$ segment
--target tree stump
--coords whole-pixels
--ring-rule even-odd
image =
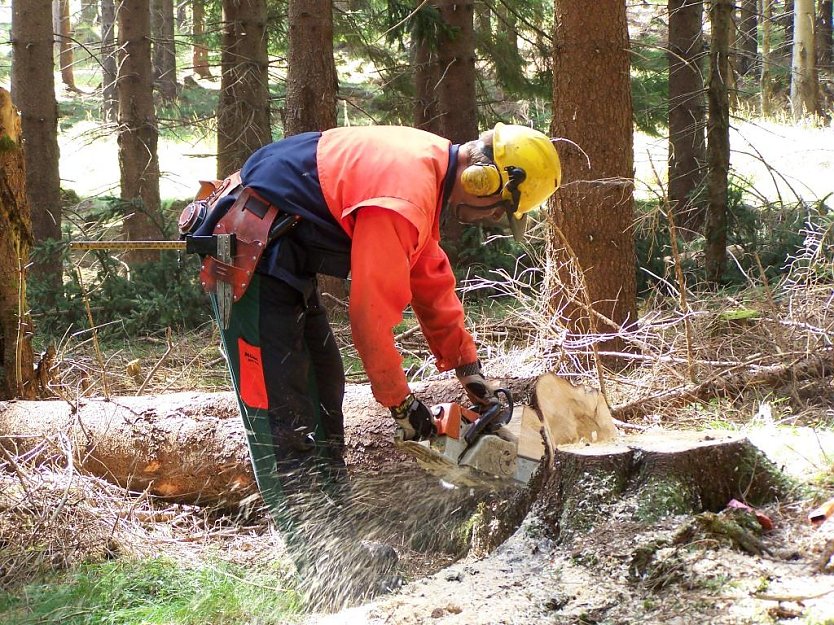
[[[600,444],[579,443],[556,446],[552,466],[532,511],[559,540],[569,540],[575,533],[588,531],[603,521],[621,520],[648,524],[666,516],[722,510],[732,498],[757,506],[784,495],[790,488],[789,479],[757,448],[744,437],[734,433],[716,432],[666,431],[625,436],[617,440]]]

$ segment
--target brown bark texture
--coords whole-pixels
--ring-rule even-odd
[[[773,114],[774,102],[775,82],[773,71],[774,54],[772,37],[773,25],[773,0],[762,0],[762,12],[761,21],[762,43],[760,85],[761,111],[763,116],[769,116]]]
[[[794,33],[792,52],[790,99],[793,117],[795,121],[807,116],[816,115],[818,104],[818,80],[815,62],[815,38],[814,33],[815,13],[814,0],[795,0]]]
[[[733,4],[731,0],[714,0],[710,10],[711,33],[709,82],[708,91],[707,152],[708,166],[708,205],[705,229],[705,265],[707,282],[717,285],[722,278],[726,265],[728,175],[730,163],[729,116],[729,96],[728,83],[730,70],[729,61],[729,45],[732,26],[732,16]]]
[[[100,46],[102,69],[102,118],[105,123],[115,123],[118,119],[118,100],[116,79],[118,70],[117,56],[115,42],[115,25],[116,21],[114,0],[101,0],[101,30],[102,34]]]
[[[289,0],[289,44],[287,62],[287,85],[284,121],[285,135],[292,135],[309,131],[322,131],[337,126],[336,103],[338,81],[333,53],[333,34],[332,3],[318,0]]]
[[[60,435],[70,442],[76,465],[93,474],[135,491],[147,491],[153,496],[184,503],[235,505],[256,491],[237,402],[233,393],[177,393],[165,395],[82,400],[74,406],[64,401],[23,401],[0,403],[0,443],[16,455],[35,461],[49,460],[62,452],[55,443]],[[348,385],[344,404],[346,431],[346,459],[349,465],[375,470],[409,458],[394,448],[394,424],[387,409],[377,404],[368,385]],[[460,385],[454,380],[414,385],[415,392],[429,405],[463,399]],[[531,393],[532,380],[504,381],[520,400]]]
[[[578,150],[560,148],[563,176],[561,189],[555,194],[554,219],[575,254],[594,309],[620,325],[636,322],[636,301],[635,256],[633,234],[633,140],[631,95],[629,73],[629,42],[625,4],[616,0],[603,0],[591,3],[556,2],[556,20],[553,61],[554,74],[552,135],[576,141],[590,158],[590,169],[584,155]],[[575,332],[586,332],[591,328],[589,316],[580,309],[572,309],[570,322]],[[612,340],[606,346],[618,351],[628,348],[622,341]],[[562,295],[556,292],[557,308]]]
[[[28,317],[25,290],[25,266],[33,240],[31,224],[25,190],[25,166],[23,152],[20,145],[21,131],[19,115],[13,105],[9,92],[0,87],[0,399],[36,397],[36,388],[31,341],[33,327]]]
[[[150,11],[149,0],[122,0],[117,11],[120,52],[118,81],[119,119],[118,142],[121,179],[121,198],[129,206],[124,224],[124,231],[127,240],[147,240],[161,237],[158,143],[158,134],[153,97],[153,87],[150,48]],[[159,258],[159,251],[132,251],[128,262],[146,262]]]
[[[443,0],[435,4],[446,27],[437,44],[438,65],[437,69],[439,76],[435,88],[437,95],[437,109],[440,116],[440,134],[454,143],[462,143],[478,138],[478,121],[475,82],[474,0]],[[457,264],[461,245],[463,226],[457,219],[447,218],[441,222],[441,236],[443,246],[453,266]]]
[[[194,73],[203,79],[212,78],[208,58],[208,50],[205,44],[205,4],[204,0],[193,0],[192,5],[192,64]]]
[[[422,37],[413,41],[412,47],[415,87],[415,99],[413,111],[413,123],[416,128],[439,134],[441,130],[438,109],[437,95],[434,88],[438,81],[439,76],[437,61],[437,54],[428,38]]]
[[[757,32],[758,28],[758,0],[741,0],[739,4],[739,13],[736,44],[737,71],[740,75],[744,76],[757,70],[758,64]]]
[[[704,92],[703,71],[705,54],[703,40],[703,3],[699,0],[668,0],[669,22],[668,48],[669,60],[669,108],[668,113],[669,135],[668,186],[669,205],[679,229],[686,238],[691,238],[701,232],[705,216],[703,199],[699,191],[703,183],[706,154],[706,108]]]
[[[12,37],[13,59],[11,82],[12,95],[15,105],[20,112],[26,175],[26,188],[35,242],[58,241],[61,237],[61,207],[58,142],[57,137],[58,111],[55,93],[53,51],[52,6],[51,0],[30,0],[12,5]],[[62,259],[57,249],[36,259],[32,267],[32,275],[46,281],[55,292],[62,286]]]
[[[218,142],[217,175],[221,179],[239,169],[252,152],[271,141],[270,110],[266,29],[266,0],[224,0],[222,23],[221,82],[218,110]]]
[[[337,102],[338,80],[333,52],[333,35],[332,2],[317,0],[291,0],[289,4],[289,43],[287,63],[286,102],[284,113],[284,131],[287,136],[309,131],[322,131],[337,126]],[[348,297],[347,281],[336,277],[319,275],[319,289],[342,301]],[[325,305],[332,316],[335,311],[333,301],[325,299]]]
[[[832,16],[834,4],[831,0],[819,0],[816,34],[817,38],[816,52],[817,66],[819,70],[831,70],[834,65],[834,29],[832,24],[833,16]]]
[[[73,35],[69,0],[57,0],[54,18],[57,23],[57,27],[54,31],[58,33],[59,67],[63,84],[69,89],[74,91],[77,90],[74,80],[73,61],[74,63],[73,43],[72,39]]]
[[[174,18],[174,0],[152,0],[151,13],[153,52],[152,58],[153,78],[159,94],[168,101],[174,100],[177,95],[177,78]]]

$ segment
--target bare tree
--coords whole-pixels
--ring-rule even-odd
[[[729,63],[729,51],[732,29],[733,0],[713,0],[710,11],[711,34],[710,55],[710,70],[708,94],[707,156],[708,160],[708,195],[709,201],[705,231],[705,263],[707,281],[717,285],[722,278],[726,264],[727,218],[727,200],[730,154],[729,127],[729,103],[728,78],[731,70]]]
[[[737,46],[738,50],[738,65],[737,69],[740,75],[745,76],[757,70],[758,62],[758,46],[757,42],[758,20],[758,0],[741,0],[739,4],[739,16]]]
[[[116,21],[114,0],[101,0],[101,42],[100,46],[102,63],[102,119],[109,123],[118,121],[118,106],[116,82],[117,74],[117,56],[115,42],[115,25]]]
[[[333,51],[333,25],[331,0],[290,0],[288,17],[289,29],[288,68],[287,73],[286,104],[284,116],[285,135],[291,135],[307,131],[320,131],[335,127],[337,120],[336,108],[338,81]],[[345,280],[332,276],[319,275],[318,280],[320,290],[329,293],[341,301],[347,296],[347,284]]]
[[[437,45],[438,59],[438,81],[435,88],[437,95],[437,109],[440,116],[440,134],[455,143],[463,143],[478,136],[478,120],[476,99],[475,76],[474,0],[442,0],[436,4],[445,25]],[[461,249],[463,227],[456,219],[445,219],[441,225],[443,246],[452,265],[456,265]]]
[[[13,106],[9,92],[0,87],[0,140],[4,148],[0,151],[0,399],[24,398],[31,399],[35,397],[37,390],[35,382],[31,341],[33,330],[27,314],[25,281],[26,273],[26,262],[32,245],[32,232],[25,190],[26,183],[24,157],[21,148],[21,129],[17,110]]]
[[[775,84],[775,80],[773,72],[774,54],[772,42],[773,18],[773,8],[774,0],[762,0],[762,13],[761,20],[762,42],[760,86],[761,109],[762,115],[769,116],[773,114]]]
[[[212,77],[209,65],[208,56],[208,49],[205,44],[205,0],[193,0],[192,5],[192,60],[193,70],[199,77],[204,79]]]
[[[73,66],[74,60],[72,26],[70,8],[70,0],[54,0],[53,7],[53,19],[57,36],[57,44],[59,51],[59,66],[63,84],[70,90],[78,90],[75,83]]]
[[[170,101],[175,99],[177,94],[177,77],[174,14],[174,0],[152,0],[151,11],[151,28],[153,40],[153,47],[152,62],[154,82],[160,95],[166,100]]]
[[[795,0],[794,33],[792,52],[791,83],[790,98],[792,111],[794,120],[798,120],[808,115],[814,115],[817,111],[817,101],[818,85],[815,62],[814,11],[814,0]]]
[[[161,235],[160,212],[159,167],[157,150],[158,136],[154,106],[150,49],[150,11],[149,0],[121,0],[118,6],[118,24],[120,57],[118,77],[119,122],[118,139],[121,180],[121,197],[128,208],[124,225],[125,237],[130,240],[154,239]],[[129,262],[145,262],[159,258],[159,251],[132,251]]]
[[[271,141],[266,30],[266,0],[224,0],[222,21],[223,37],[221,57],[221,85],[217,119],[218,123],[217,137],[218,141],[217,174],[222,178],[239,169],[253,151]]]
[[[584,277],[588,298],[595,311],[621,325],[636,322],[636,265],[633,234],[633,139],[628,30],[625,3],[620,0],[600,0],[590,3],[555,0],[556,25],[553,46],[553,111],[552,134],[577,141],[590,158],[590,170],[584,155],[575,150],[561,150],[563,169],[563,186],[555,195],[554,220],[572,250]],[[569,307],[573,331],[586,332],[597,322],[596,316],[580,307]],[[611,349],[625,349],[621,341],[611,341]],[[553,246],[564,248],[558,241]]]
[[[668,0],[669,24],[668,46],[669,56],[669,85],[668,108],[669,144],[668,169],[668,198],[677,223],[685,235],[690,236],[701,231],[706,214],[702,199],[696,196],[703,182],[703,175],[706,156],[706,111],[703,72],[705,54],[703,40],[703,0]]]
[[[11,82],[12,96],[20,112],[26,170],[26,189],[35,242],[48,244],[44,254],[37,257],[33,267],[33,275],[46,282],[50,291],[57,293],[62,287],[62,261],[59,249],[55,245],[61,238],[61,224],[62,220],[59,167],[59,149],[57,137],[58,115],[54,79],[52,12],[51,0],[28,0],[12,4],[12,34],[13,60]]]
[[[831,0],[819,0],[818,5],[818,13],[816,33],[817,37],[816,54],[817,52],[817,66],[819,70],[828,69],[832,69],[832,62],[834,58],[834,48],[832,19],[834,19],[832,15],[834,4]]]

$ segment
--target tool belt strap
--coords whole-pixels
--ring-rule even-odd
[[[211,256],[204,256],[200,273],[201,284],[206,292],[216,292],[217,280],[224,281],[232,286],[233,301],[237,302],[244,294],[250,283],[256,267],[264,251],[268,241],[270,230],[279,213],[278,207],[271,204],[250,188],[244,186],[228,212],[218,221],[213,234],[235,234],[235,242],[233,257],[230,263]],[[233,190],[235,185],[231,185],[218,197],[210,201],[216,201]]]
[[[223,180],[203,180],[199,181],[200,187],[195,197],[195,201],[204,201],[211,207],[221,199],[241,186],[241,175],[239,170],[232,174]]]

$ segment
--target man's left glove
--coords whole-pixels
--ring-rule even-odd
[[[430,438],[436,431],[433,418],[429,409],[410,392],[398,406],[390,408],[391,413],[402,433],[404,440],[424,440]]]
[[[487,383],[481,371],[480,361],[461,366],[455,369],[456,376],[463,387],[468,397],[473,404],[484,405],[490,404],[494,399],[494,395],[492,390]]]

